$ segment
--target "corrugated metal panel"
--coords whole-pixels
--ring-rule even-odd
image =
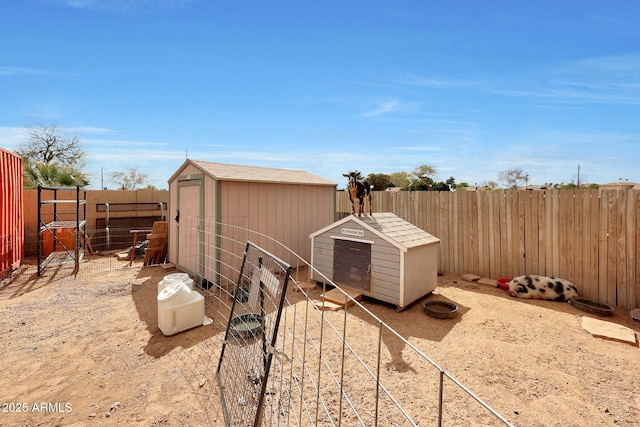
[[[23,195],[22,191],[23,179],[23,166],[22,158],[11,152],[0,148],[0,273],[0,278],[4,277],[19,266],[24,256]]]

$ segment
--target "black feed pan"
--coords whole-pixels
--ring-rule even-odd
[[[458,308],[455,304],[444,301],[427,301],[423,303],[423,305],[426,313],[430,316],[436,318],[443,319],[447,319],[454,318],[457,314]]]
[[[259,337],[262,333],[262,317],[258,314],[249,313],[237,316],[231,319],[230,326],[230,331],[232,335],[238,338],[244,338],[246,339]]]
[[[569,302],[575,307],[585,312],[602,316],[609,316],[613,313],[613,309],[610,305],[586,299],[577,297],[572,297]]]

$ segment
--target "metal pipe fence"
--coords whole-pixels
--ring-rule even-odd
[[[190,229],[191,239],[184,244],[182,259],[197,283],[197,290],[205,296],[205,313],[212,320],[210,337],[196,348],[173,353],[170,360],[182,370],[188,380],[198,379],[200,386],[193,395],[214,413],[222,413],[220,397],[207,383],[218,388],[218,369],[234,303],[245,296],[243,290],[251,281],[251,275],[241,276],[242,264],[248,240],[260,248],[267,247],[275,259],[285,260],[291,266],[289,284],[285,292],[278,327],[274,332],[272,345],[266,348],[272,358],[269,371],[264,373],[264,392],[258,417],[254,420],[243,420],[229,425],[292,426],[325,426],[512,425],[502,415],[428,356],[424,348],[410,341],[367,308],[368,304],[353,299],[324,276],[322,287],[309,281],[311,265],[274,239],[246,228],[244,218],[227,218],[223,223],[210,219],[188,218],[181,221],[181,227]],[[232,371],[238,380],[233,402],[236,406],[255,405],[260,367],[246,362],[246,355],[259,343],[237,348],[227,361],[228,366],[241,365]],[[78,272],[79,279],[125,268],[142,268],[141,258],[128,267],[128,262],[118,260],[107,246],[93,247],[94,255],[85,255]],[[332,288],[340,291],[348,302],[342,310],[333,311],[321,297]],[[29,273],[35,277],[35,266],[27,263],[7,280],[29,280]],[[71,275],[72,267],[59,266],[60,270],[46,272],[47,277]],[[267,319],[273,313],[265,312]]]
[[[207,312],[216,312],[220,329],[226,329],[234,301],[243,291],[248,279],[241,274],[246,242],[268,241],[278,258],[287,259],[292,265],[291,283],[285,295],[279,326],[271,353],[275,356],[267,378],[266,393],[260,418],[255,425],[273,426],[360,425],[365,426],[416,425],[510,425],[509,421],[426,355],[424,351],[403,337],[360,302],[355,300],[325,277],[322,287],[308,281],[311,265],[284,246],[263,235],[232,223],[243,223],[241,217],[221,223],[211,219],[187,219],[181,226],[188,226],[200,240],[190,242],[191,268],[196,271],[197,283],[206,283],[208,288],[201,291],[206,295]],[[326,302],[317,296],[333,288],[340,290],[348,302],[342,311],[330,311]],[[416,375],[399,372],[387,347],[391,341],[404,345],[403,357]],[[250,371],[255,368],[247,366],[245,371],[235,371],[235,375],[244,375],[245,391],[239,396],[255,396],[257,384]],[[236,364],[248,363],[246,358],[238,356]],[[242,405],[249,399],[239,398]]]

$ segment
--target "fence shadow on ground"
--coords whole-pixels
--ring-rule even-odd
[[[431,298],[445,299],[443,295],[433,294],[418,301],[403,312],[396,312],[395,307],[368,300],[341,311],[322,311],[317,301],[322,291],[321,287],[305,285],[305,270],[296,271],[286,295],[280,327],[273,351],[275,355],[265,398],[269,409],[259,425],[402,425],[435,424],[440,420],[458,416],[458,421],[482,419],[482,425],[510,424],[425,355],[410,339],[442,341],[470,310],[457,302],[459,313],[456,319],[443,320],[430,318],[423,312],[422,301]],[[158,326],[157,290],[159,281],[168,273],[159,267],[143,267],[138,260],[129,268],[126,263],[98,257],[81,267],[79,275],[89,279],[110,271],[130,271],[132,276],[123,281],[118,289],[130,294],[138,317],[148,332],[149,337],[142,351],[166,364],[168,369],[177,370],[185,380],[188,388],[201,403],[213,425],[220,420],[220,396],[216,374],[225,332],[230,312],[230,291],[234,289],[226,284],[239,280],[234,265],[217,264],[218,259],[201,257],[203,265],[195,264],[196,271],[230,272],[224,276],[225,287],[216,285],[216,276],[206,277],[213,288],[198,291],[205,296],[205,314],[214,321],[211,325],[199,327],[168,337],[164,336]],[[241,257],[245,242],[254,238],[251,231],[245,230],[233,237],[233,248],[223,247],[236,258]],[[195,253],[204,248],[207,254],[221,253],[223,248],[215,245],[216,240],[203,233],[202,240],[190,242]],[[220,229],[215,222],[206,221],[197,228],[207,233]],[[449,415],[443,400],[457,407]],[[417,322],[425,325],[416,333],[411,327]]]
[[[416,371],[403,356],[407,349],[407,340],[414,338],[438,342],[442,341],[446,336],[457,324],[461,322],[464,315],[470,309],[446,297],[433,292],[417,301],[401,312],[397,312],[393,305],[366,298],[362,302],[369,312],[365,312],[357,307],[348,309],[350,314],[360,318],[371,325],[377,327],[380,320],[389,325],[393,325],[393,328],[402,338],[392,334],[382,334],[382,340],[392,359],[386,363],[385,367],[399,372]],[[456,316],[450,319],[439,319],[431,317],[425,312],[423,305],[424,301],[444,301],[455,304],[458,308]],[[423,325],[420,329],[415,328],[417,324]]]

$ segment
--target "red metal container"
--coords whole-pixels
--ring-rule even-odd
[[[20,265],[24,255],[24,231],[23,208],[23,162],[21,156],[0,147],[0,279],[4,278]]]

